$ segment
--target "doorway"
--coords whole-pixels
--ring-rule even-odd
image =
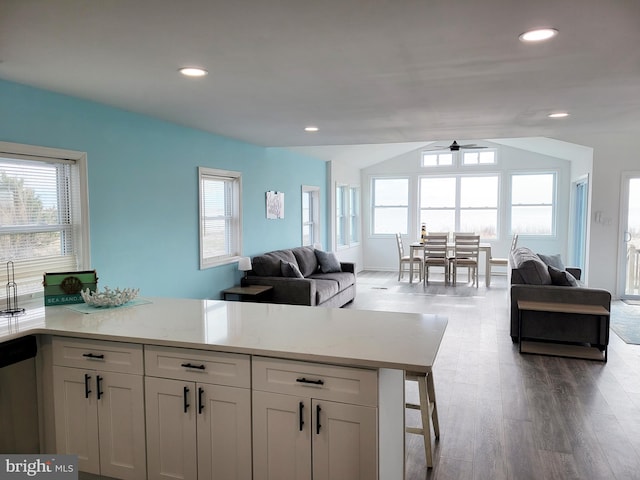
[[[620,285],[620,296],[624,299],[640,299],[640,172],[623,174],[621,193],[621,235],[622,243],[619,255],[619,272],[621,272]]]
[[[572,244],[571,253],[571,264],[581,269],[583,273],[585,272],[586,254],[587,225],[588,215],[588,178],[584,178],[574,183],[573,192],[574,196]]]

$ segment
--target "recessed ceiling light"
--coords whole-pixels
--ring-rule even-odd
[[[308,126],[303,129],[307,132],[315,132],[319,131],[319,128],[316,126]]]
[[[567,112],[554,112],[556,113],[552,113],[548,114],[548,117],[551,118],[564,118],[569,116],[569,113]]]
[[[540,29],[531,30],[521,34],[519,37],[520,40],[524,42],[538,42],[547,40],[557,35],[558,34],[558,30],[551,28],[544,28]]]
[[[184,67],[179,69],[180,73],[186,76],[193,77],[201,77],[206,75],[209,73],[205,70],[200,68],[192,67]]]

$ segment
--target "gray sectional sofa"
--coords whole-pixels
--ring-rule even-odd
[[[603,289],[585,287],[580,282],[581,270],[563,266],[559,256],[539,256],[526,247],[521,247],[511,251],[509,260],[511,316],[510,334],[514,343],[518,341],[519,326],[517,300],[567,303],[585,305],[600,305],[610,311],[611,297],[610,293]],[[523,311],[529,321],[523,322],[522,338],[529,339],[585,344],[589,344],[604,351],[609,339],[609,324],[604,325],[595,317],[577,314]]]
[[[274,303],[330,307],[341,307],[354,299],[356,291],[356,279],[355,264],[337,261],[331,253],[317,251],[312,247],[298,247],[270,252],[252,258],[252,269],[242,281],[242,285],[267,285],[273,287],[269,301]]]

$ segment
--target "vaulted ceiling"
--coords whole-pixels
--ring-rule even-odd
[[[577,132],[640,131],[640,2],[636,0],[540,0],[527,2],[515,0],[323,0],[315,3],[296,0],[108,0],[1,0],[0,5],[0,78],[100,102],[260,145],[276,147],[373,144],[543,136],[558,138]],[[544,44],[523,44],[517,36],[532,27],[556,27],[560,34]],[[204,78],[186,79],[176,71],[183,66],[199,66],[210,72]],[[569,118],[551,120],[546,114],[560,110],[569,111]],[[315,124],[320,131],[308,134],[303,128]]]

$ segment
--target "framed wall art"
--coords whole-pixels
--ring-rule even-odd
[[[284,219],[284,192],[272,191],[266,191],[266,219]]]

